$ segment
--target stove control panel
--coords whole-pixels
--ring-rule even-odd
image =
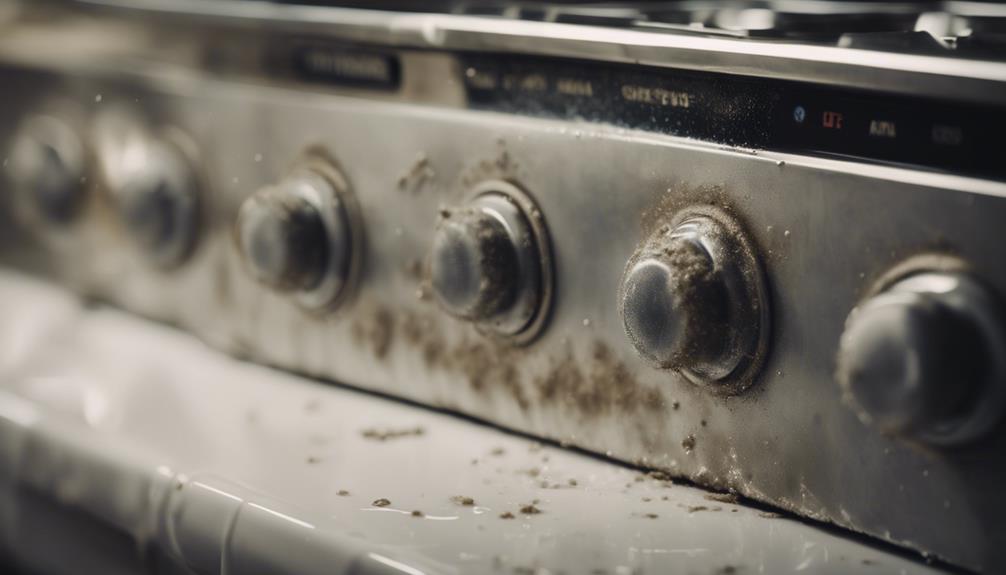
[[[442,409],[742,497],[978,571],[1006,571],[1004,384],[1006,380],[1005,156],[996,139],[1006,117],[1006,64],[903,54],[892,60],[867,52],[820,46],[794,54],[789,44],[622,30],[586,43],[566,25],[428,13],[419,18],[319,6],[299,34],[295,6],[241,2],[252,20],[145,17],[148,3],[72,21],[75,35],[41,18],[24,23],[33,33],[0,35],[0,137],[5,143],[0,216],[0,261],[51,278],[95,299],[189,331],[221,350],[279,368]],[[529,486],[547,493],[566,479],[539,472]],[[551,41],[514,47],[514,35],[531,30]],[[288,14],[282,28],[254,18]]]

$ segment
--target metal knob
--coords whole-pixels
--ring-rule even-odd
[[[736,393],[750,384],[765,355],[768,332],[768,310],[763,277],[753,249],[727,215],[716,209],[703,207],[681,211],[671,223],[659,229],[631,258],[623,275],[620,292],[620,306],[625,332],[640,355],[658,367],[678,371],[691,381],[706,386],[716,393]]]
[[[278,292],[291,292],[305,308],[320,308],[329,306],[338,298],[349,278],[357,244],[352,233],[352,220],[345,194],[345,183],[334,170],[316,171],[310,168],[302,168],[275,185],[263,188],[247,199],[240,208],[235,227],[237,244],[249,273],[260,283]]]
[[[174,142],[162,139],[138,139],[122,152],[122,164],[128,167],[112,192],[117,204],[120,220],[129,235],[140,249],[158,266],[171,267],[181,264],[191,252],[194,246],[199,224],[199,197],[198,180],[189,159]]]
[[[442,210],[432,244],[430,267],[432,289],[441,307],[451,315],[475,323],[479,328],[499,336],[514,337],[526,341],[541,328],[551,293],[551,270],[548,240],[540,213],[529,198],[514,185],[504,182],[489,182],[476,189],[473,199],[462,207]]]
[[[12,148],[9,168],[19,209],[33,219],[57,226],[65,226],[73,222],[80,213],[85,202],[87,169],[85,147],[72,127],[57,119],[46,115],[28,119],[16,133]]]
[[[316,206],[299,195],[281,187],[267,187],[242,204],[238,218],[238,233],[241,249],[252,276],[261,283],[278,291],[303,290],[316,286],[324,274],[328,249],[324,224]]]
[[[904,278],[855,309],[850,316],[841,340],[838,362],[839,381],[847,399],[864,421],[887,433],[910,437],[939,444],[959,443],[978,438],[999,420],[1006,388],[1006,331],[1001,309],[990,293],[971,276],[958,272],[923,272]]]
[[[490,211],[471,206],[445,213],[433,241],[432,285],[441,304],[451,315],[470,320],[483,320],[499,313],[511,305],[517,290],[514,280],[518,274],[517,249],[507,232],[505,224]]]

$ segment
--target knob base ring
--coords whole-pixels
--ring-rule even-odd
[[[514,238],[522,247],[520,257],[523,266],[535,266],[524,273],[532,283],[518,287],[518,300],[523,300],[526,310],[514,312],[513,317],[494,317],[474,324],[480,332],[516,345],[526,345],[538,336],[549,319],[554,291],[553,265],[550,240],[543,214],[529,194],[514,183],[504,180],[490,180],[481,183],[471,190],[468,205],[476,205],[490,198],[507,202],[516,208],[516,214],[509,218],[508,226],[518,234],[525,233],[530,235],[530,246],[523,246],[524,242],[521,238]]]
[[[348,243],[349,250],[330,249],[328,259],[320,282],[310,289],[297,292],[292,296],[298,305],[307,312],[323,314],[330,312],[341,306],[355,290],[360,273],[364,240],[359,207],[352,193],[347,179],[327,156],[318,151],[312,150],[291,169],[291,175],[319,178],[325,185],[324,193],[306,194],[302,197],[314,206],[321,216],[329,241],[338,236],[342,236],[339,241]]]

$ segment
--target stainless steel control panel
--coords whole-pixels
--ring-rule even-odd
[[[74,43],[34,54],[15,38],[0,44],[0,81],[7,87],[0,112],[0,132],[14,149],[4,166],[5,260],[71,285],[83,294],[178,326],[240,357],[324,379],[402,397],[587,450],[863,533],[971,568],[1002,569],[1006,475],[1000,419],[1004,382],[1002,300],[1006,292],[1005,183],[903,168],[739,148],[579,121],[550,120],[348,92],[215,76],[202,68],[118,66],[114,57],[75,67]],[[452,55],[438,53],[450,71]]]

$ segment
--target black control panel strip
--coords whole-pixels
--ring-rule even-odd
[[[925,167],[947,172],[1006,180],[1006,147],[1000,141],[1006,130],[1006,107],[989,107],[791,82],[671,69],[509,55],[466,54],[461,56],[466,91],[471,108],[555,118],[582,119],[736,146],[806,154],[849,157],[869,161]]]

